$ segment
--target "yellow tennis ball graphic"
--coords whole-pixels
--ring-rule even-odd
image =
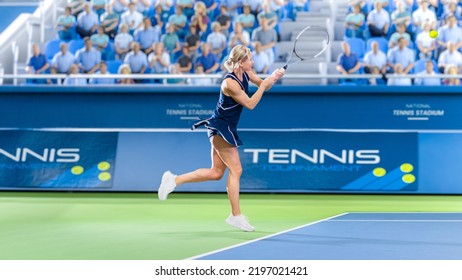
[[[99,179],[99,180],[103,181],[107,181],[111,179],[111,174],[108,172],[104,172],[100,173],[98,177]]]
[[[84,172],[84,168],[81,166],[75,166],[71,168],[71,173],[75,175],[79,175],[83,173]]]
[[[437,38],[438,36],[438,32],[436,30],[432,30],[429,32],[429,36],[432,38]]]
[[[413,165],[408,163],[405,163],[400,166],[400,170],[405,173],[409,173],[413,171],[414,169]]]
[[[386,175],[386,170],[384,168],[378,167],[373,170],[373,175],[377,177],[382,177]]]
[[[402,181],[408,184],[414,183],[416,178],[415,177],[414,175],[410,174],[405,174],[404,176],[403,174]]]
[[[109,162],[103,161],[104,162],[100,162],[98,165],[98,169],[101,171],[105,171],[108,170],[111,166]]]

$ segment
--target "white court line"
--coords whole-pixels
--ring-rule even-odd
[[[436,222],[462,222],[462,220],[376,220],[370,219],[372,220],[329,220],[325,222],[431,222],[429,223]]]
[[[238,131],[272,132],[342,132],[365,133],[375,132],[386,133],[409,133],[413,132],[424,133],[462,133],[462,129],[440,129],[442,130],[434,129],[343,129],[321,128],[275,128],[271,129],[263,128],[238,128]],[[62,127],[50,128],[9,128],[1,127],[0,131],[40,131],[63,132],[203,132],[207,130],[203,128],[192,130],[189,128],[77,128],[60,128]]]
[[[188,258],[184,260],[192,260],[204,257],[210,255],[218,253],[235,248],[249,244],[266,239],[279,235],[292,231],[305,227],[306,227],[335,218],[348,214],[350,213],[346,212],[341,214],[330,217],[310,223],[290,229],[280,232],[266,236],[252,240],[234,245],[220,249],[206,253]]]

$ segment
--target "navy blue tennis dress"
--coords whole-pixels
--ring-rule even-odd
[[[215,135],[219,135],[227,142],[232,145],[237,147],[243,144],[237,133],[237,127],[243,107],[232,98],[224,94],[222,90],[220,90],[220,95],[219,100],[211,118],[197,122],[193,125],[193,129],[203,125],[208,129],[208,136],[209,138]],[[229,78],[235,80],[240,86],[243,91],[248,95],[249,78],[248,74],[244,72],[243,77],[243,81],[239,80],[232,71],[225,75],[224,80]]]

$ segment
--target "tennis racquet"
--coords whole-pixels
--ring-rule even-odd
[[[292,52],[289,57],[286,64],[283,68],[285,71],[288,67],[290,65],[304,60],[313,59],[321,55],[328,47],[330,42],[329,35],[326,29],[318,26],[307,26],[298,34],[295,40]],[[292,61],[291,60],[294,55],[295,55],[296,60]]]

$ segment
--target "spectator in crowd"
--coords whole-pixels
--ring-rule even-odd
[[[220,31],[226,36],[228,36],[230,27],[231,25],[231,19],[229,15],[227,13],[227,7],[223,5],[221,5],[220,8],[220,13],[216,18],[215,20],[220,23]]]
[[[115,47],[116,51],[116,59],[123,61],[125,57],[125,56],[130,50],[130,46],[133,41],[134,41],[132,36],[128,32],[128,26],[125,24],[121,24],[120,27],[120,33],[117,34],[114,40]]]
[[[190,25],[195,25],[198,31],[200,36],[204,39],[206,38],[208,34],[207,33],[210,19],[209,18],[207,14],[207,10],[205,5],[204,3],[199,1],[194,6],[194,16],[192,16]]]
[[[156,5],[154,9],[154,13],[150,18],[152,27],[153,26],[157,26],[163,31],[164,24],[169,21],[168,20],[169,14],[165,14],[162,9],[162,6],[158,4],[159,5]]]
[[[192,64],[193,60],[192,59],[189,55],[189,49],[185,44],[182,48],[182,56],[179,57],[177,61],[177,66],[179,70],[182,74],[188,74],[190,73],[192,68]]]
[[[106,85],[111,84],[115,84],[116,82],[117,81],[113,78],[103,77],[109,75],[111,74],[108,71],[107,63],[105,61],[101,61],[99,67],[99,71],[95,73],[101,75],[102,77],[99,77],[90,79],[90,84],[102,84]]]
[[[74,27],[76,20],[75,16],[71,14],[71,7],[67,6],[65,9],[65,14],[58,17],[56,25],[58,30],[59,39],[67,41],[71,40],[75,38],[75,29]]]
[[[191,78],[187,80],[187,83],[192,85],[199,86],[209,86],[213,85],[213,79],[209,78],[205,75],[203,66],[200,64],[196,64],[194,68],[194,74],[203,76],[205,77],[199,78]]]
[[[364,38],[363,34],[364,32],[364,28],[363,28],[365,20],[365,17],[363,13],[361,13],[361,9],[359,5],[355,5],[354,7],[353,5],[353,12],[348,14],[346,17],[345,22],[345,36],[348,38]]]
[[[416,40],[417,48],[419,52],[419,58],[424,59],[430,59],[434,56],[434,51],[437,47],[436,43],[436,39],[430,37],[430,26],[431,26],[429,22],[425,22],[422,27],[422,31],[418,34],[417,35]]]
[[[442,49],[439,50],[443,51],[447,49],[449,41],[455,44],[456,49],[460,49],[462,46],[462,28],[460,28],[457,24],[457,20],[453,15],[449,15],[447,19],[447,24],[439,29],[438,34],[437,42],[438,46]]]
[[[197,35],[197,30],[196,26],[192,25],[189,26],[190,31],[188,36],[187,36],[185,40],[184,45],[188,50],[188,55],[195,59],[198,54],[198,50],[200,47],[200,38],[198,34]]]
[[[390,36],[389,43],[389,48],[393,48],[393,47],[397,46],[398,40],[400,38],[405,38],[408,44],[411,40],[411,36],[407,33],[406,32],[406,28],[405,24],[398,24],[397,28],[397,32],[395,32]]]
[[[156,8],[157,9],[160,5],[161,10],[160,13],[160,17],[164,23],[168,21],[168,17],[170,13],[170,10],[173,4],[173,1],[171,0],[154,0],[154,5]]]
[[[225,36],[220,32],[220,25],[218,22],[214,22],[212,25],[213,32],[207,36],[207,40],[206,41],[211,47],[211,52],[219,59],[221,58],[223,53],[226,48],[227,44],[227,40]]]
[[[168,72],[168,67],[170,64],[170,54],[164,50],[164,46],[162,42],[158,42],[153,44],[153,52],[148,56],[148,60],[151,74],[167,74]],[[154,82],[159,83],[163,82],[162,81],[161,79],[155,79]]]
[[[236,22],[234,25],[234,31],[230,33],[229,40],[229,44],[228,42],[229,49],[231,49],[235,46],[240,44],[245,46],[248,47],[250,43],[250,34],[246,31],[245,31],[240,23]]]
[[[73,64],[70,69],[70,71],[69,76],[65,78],[63,84],[65,85],[69,85],[80,86],[87,85],[87,79],[82,77],[75,77],[79,75],[79,69],[78,65],[74,64]]]
[[[75,63],[75,58],[73,54],[68,51],[68,44],[64,42],[60,44],[60,52],[54,55],[51,65],[51,73],[54,74],[69,74],[71,66]]]
[[[250,6],[250,10],[251,14],[253,14],[255,18],[256,19],[258,15],[262,10],[262,6],[263,0],[243,0],[241,4]],[[307,1],[305,0],[297,0],[299,1],[295,1],[294,4],[296,7],[296,2],[303,1]]]
[[[41,50],[38,44],[34,43],[32,46],[32,50],[33,52],[26,67],[26,72],[30,74],[45,74],[46,72],[49,68],[50,67],[48,61],[46,57],[42,52],[41,54]],[[40,84],[46,84],[48,80],[44,79],[32,79],[27,81],[29,82],[27,83]]]
[[[76,52],[75,57],[76,57],[75,62],[78,65],[81,72],[91,74],[95,73],[99,68],[99,64],[101,61],[101,53],[92,46],[92,42],[89,37],[85,37],[84,42],[85,46],[81,49]]]
[[[257,41],[261,43],[262,47],[262,50],[267,54],[272,64],[274,61],[274,55],[273,48],[275,45],[277,41],[277,35],[275,30],[274,29],[270,29],[268,23],[268,19],[264,17],[262,17],[260,21],[260,27],[255,29],[252,34],[252,45],[254,48]]]
[[[184,13],[183,12],[183,8],[180,6],[176,6],[175,9],[176,14],[171,15],[168,19],[168,23],[174,27],[174,31],[175,31],[179,38],[184,38],[185,34],[186,33],[184,29],[186,26],[188,19]]]
[[[361,65],[357,54],[352,52],[351,51],[350,46],[348,42],[345,41],[341,44],[342,48],[342,52],[339,56],[337,62],[337,66],[336,68],[338,72],[344,75],[356,74],[360,68]],[[345,78],[347,79],[342,79],[341,82],[344,81],[351,81],[351,79]]]
[[[165,49],[173,56],[176,53],[181,50],[181,47],[179,39],[176,33],[175,32],[175,28],[173,24],[169,23],[167,25],[167,33],[163,35],[162,34],[161,40],[164,44]]]
[[[277,15],[281,14],[281,8],[286,4],[285,1],[286,0],[268,0],[268,1],[270,4],[270,9],[276,13]]]
[[[272,63],[270,61],[267,54],[264,52],[262,52],[262,48],[260,43],[256,41],[255,45],[255,49],[252,53],[252,57],[254,61],[254,67],[255,71],[259,74],[267,74]]]
[[[105,13],[103,13],[100,17],[101,26],[104,28],[104,32],[112,39],[114,39],[117,34],[117,29],[119,25],[119,14],[115,13],[113,10],[112,5],[108,4],[107,4]]]
[[[198,57],[198,58],[195,63],[196,64],[200,64],[202,65],[204,69],[204,73],[208,74],[215,73],[216,71],[219,67],[219,61],[214,54],[210,52],[210,47],[208,43],[202,43],[201,49],[202,51],[202,55]]]
[[[266,0],[263,4],[263,11],[258,14],[257,18],[261,26],[261,20],[262,18],[266,18],[267,20],[269,30],[270,29],[274,29],[278,22],[278,14],[271,10],[270,5]]]
[[[111,0],[110,3],[110,4],[113,8],[114,12],[120,15],[127,11],[128,10],[128,6],[130,2],[130,0]]]
[[[160,41],[160,37],[162,32],[158,25],[153,27],[151,24],[151,20],[147,17],[145,17],[143,21],[143,28],[136,31],[134,35],[134,40],[138,42],[140,44],[141,50],[148,54],[152,51],[152,48],[153,44]]]
[[[126,64],[122,64],[119,68],[118,70],[118,74],[124,75],[128,75],[132,74],[131,70],[130,65]],[[129,78],[120,78],[118,81],[119,84],[133,84],[135,83],[133,79]]]
[[[136,10],[142,14],[142,15],[146,17],[150,8],[152,4],[152,0],[132,0],[136,5]]]
[[[410,32],[412,26],[411,25],[412,18],[411,16],[410,9],[406,9],[406,3],[402,1],[397,1],[396,4],[396,10],[391,13],[391,17],[392,23],[396,28],[399,24],[404,24],[406,27],[406,31]]]
[[[382,3],[379,1],[375,3],[375,9],[370,12],[367,17],[367,23],[369,32],[372,37],[386,37],[388,32],[390,21],[390,17],[388,12],[382,7]]]
[[[453,15],[456,19],[458,21],[462,19],[462,7],[458,5],[458,1],[453,0],[449,0],[448,2],[447,0],[443,7],[443,12],[441,16],[442,19],[446,20],[449,15]]]
[[[221,0],[221,5],[223,5],[227,6],[228,11],[228,15],[229,15],[232,22],[236,19],[239,13],[239,8],[242,7],[242,0]]]
[[[444,73],[447,75],[457,75],[461,72],[458,69],[458,67],[454,65],[448,65],[446,68]],[[459,78],[451,77],[450,78],[446,78],[443,80],[443,84],[446,85],[460,85],[460,80]]]
[[[99,25],[98,15],[93,11],[92,11],[90,3],[86,3],[85,6],[84,11],[80,13],[77,19],[77,21],[76,32],[82,37],[80,38],[88,37],[95,33],[95,32]]]
[[[256,18],[253,14],[249,13],[251,12],[250,7],[249,5],[244,5],[243,8],[243,13],[241,14],[237,17],[236,22],[239,22],[247,32],[252,33],[253,30],[256,22]]]
[[[396,63],[394,66],[394,72],[395,76],[400,76],[398,77],[394,77],[388,78],[387,85],[390,86],[408,86],[412,85],[412,83],[411,79],[407,77],[407,74],[403,71],[403,67],[400,63]]]
[[[366,0],[348,0],[348,5],[349,9],[348,9],[350,12],[353,11],[353,7],[357,5],[361,6],[360,7],[361,12],[366,16],[367,16],[368,11],[367,9]]]
[[[99,17],[105,12],[106,0],[91,0],[91,3],[93,10],[98,16]]]
[[[128,26],[130,35],[131,34],[132,36],[136,30],[141,27],[142,27],[143,21],[143,16],[140,12],[136,11],[136,5],[134,2],[130,2],[128,6],[129,10],[125,12],[121,15],[121,23],[125,24]]]
[[[415,58],[414,51],[407,47],[407,40],[404,38],[399,38],[397,46],[389,50],[387,56],[387,65],[393,69],[395,64],[399,64],[403,68],[404,74],[409,74],[412,70],[414,66]]]
[[[437,86],[441,85],[441,80],[440,78],[430,77],[431,76],[435,76],[437,73],[434,72],[434,66],[432,60],[427,60],[425,66],[425,71],[416,74],[420,77],[415,79],[414,84],[417,85],[433,86]]]
[[[176,6],[181,7],[184,15],[190,20],[191,18],[194,14],[194,9],[193,9],[195,1],[193,0],[177,0],[176,2]]]
[[[380,74],[385,75],[387,68],[387,59],[385,54],[379,48],[379,43],[375,41],[371,43],[372,50],[366,53],[364,57],[364,72],[367,74],[371,74],[376,75]],[[369,79],[369,84],[374,85],[378,82],[380,83],[384,80],[382,79],[378,81],[374,78]]]
[[[459,73],[462,68],[462,54],[456,49],[456,45],[452,42],[450,40],[447,44],[448,47],[447,50],[443,51],[440,55],[438,59],[438,67],[440,72],[446,72],[445,69],[448,65],[455,65],[458,69]]]
[[[126,55],[126,56],[124,60],[124,64],[128,64],[130,67],[131,73],[138,74],[143,74],[145,73],[148,66],[148,62],[146,54],[140,50],[140,46],[138,42],[133,42],[132,45],[132,51]],[[139,80],[134,80],[137,82],[142,82]]]
[[[184,78],[169,78],[164,80],[166,84],[184,84],[185,80]],[[177,65],[170,65],[169,68],[169,73],[172,75],[181,75],[181,73],[178,68]]]
[[[68,5],[71,9],[71,14],[75,16],[77,18],[78,15],[85,9],[85,5],[87,4],[86,0],[68,0]]]
[[[206,7],[206,11],[209,18],[210,20],[215,19],[216,15],[216,9],[218,6],[218,2],[214,0],[202,0]]]
[[[109,60],[110,57],[113,56],[112,51],[108,46],[109,42],[109,36],[104,33],[104,29],[102,26],[98,27],[98,33],[91,36],[91,40],[93,47],[101,53],[101,59],[104,60]]]
[[[435,12],[428,8],[430,3],[426,0],[420,0],[418,6],[419,4],[419,8],[412,13],[412,21],[416,29],[416,33],[418,33],[422,30],[419,30],[423,23],[428,21],[431,25],[431,29],[436,29],[436,25],[437,21]]]

